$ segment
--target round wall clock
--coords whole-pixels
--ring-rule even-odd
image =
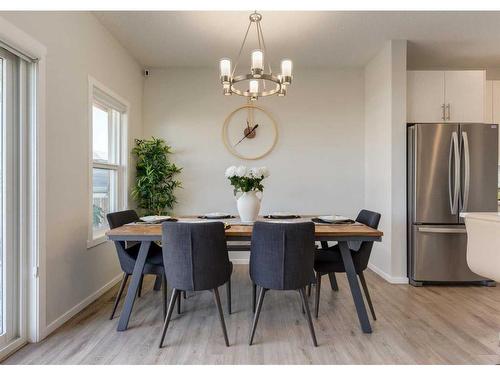
[[[236,109],[228,115],[223,125],[223,130],[222,135],[225,146],[232,154],[242,159],[249,160],[254,160],[262,158],[270,153],[276,144],[278,137],[278,128],[276,122],[268,112],[262,108],[251,104],[247,104]]]

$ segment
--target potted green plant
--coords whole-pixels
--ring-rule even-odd
[[[152,137],[152,139],[136,139],[132,154],[136,156],[136,179],[134,187],[132,191],[132,196],[136,201],[139,208],[143,210],[145,215],[162,215],[169,214],[177,201],[174,193],[176,188],[181,187],[181,182],[176,180],[175,176],[180,173],[182,169],[178,167],[168,159],[172,153],[171,148],[164,140]]]

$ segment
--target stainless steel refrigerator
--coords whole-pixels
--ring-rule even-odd
[[[483,278],[471,271],[467,265],[466,258],[467,235],[460,212],[497,211],[498,167],[498,124],[479,124],[425,123],[423,124],[408,124],[407,141],[407,167],[408,276],[411,284],[420,286],[426,283],[457,282],[486,282]]]

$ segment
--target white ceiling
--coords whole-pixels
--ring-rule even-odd
[[[315,12],[267,11],[263,13],[262,26],[267,47],[275,65],[282,57],[290,57],[296,66],[333,67],[362,67],[376,54],[385,41],[392,39],[408,39],[408,67],[413,68],[500,68],[500,12]],[[118,12],[95,12],[95,14],[104,26],[146,67],[198,66],[217,66],[220,57],[235,58],[246,30],[249,12]],[[255,48],[256,37],[252,34],[252,48]],[[246,51],[243,56],[246,62],[248,55]]]

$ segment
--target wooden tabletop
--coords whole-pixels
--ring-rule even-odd
[[[384,233],[359,223],[353,224],[315,225],[315,235],[318,240],[325,239],[334,241],[337,238],[343,238],[354,239],[358,237],[361,239],[365,238],[379,242]],[[116,239],[120,240],[135,239],[135,240],[151,238],[153,240],[161,239],[161,224],[154,225],[150,224],[143,225],[139,224],[127,225],[110,230],[106,234],[109,239]],[[253,225],[238,225],[236,224],[225,230],[227,239],[250,238],[252,233]]]

